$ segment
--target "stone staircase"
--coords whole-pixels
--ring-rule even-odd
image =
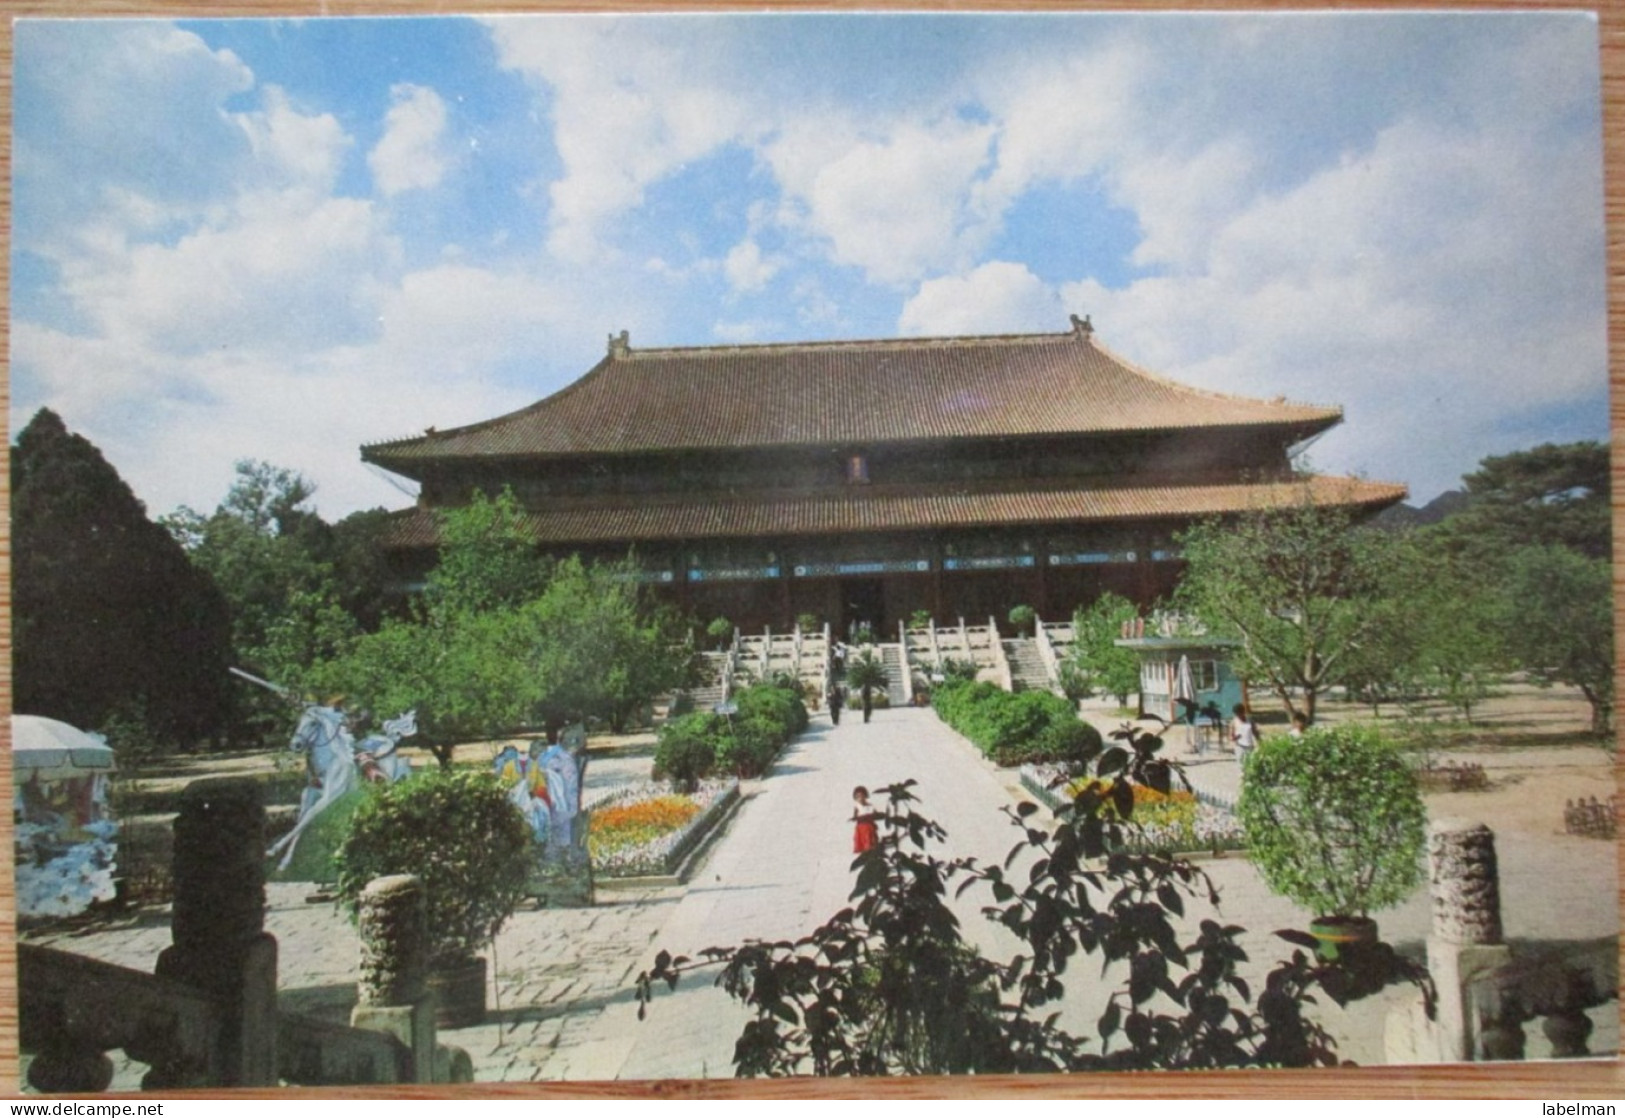
[[[725,691],[724,682],[726,666],[729,659],[729,652],[702,652],[700,656],[702,663],[701,683],[691,690],[696,710],[709,710],[717,704],[723,701]]]
[[[1037,640],[1030,638],[1003,640],[1003,648],[1010,667],[1013,689],[1018,690],[1054,690],[1055,684],[1039,650]]]
[[[909,670],[904,660],[902,646],[894,644],[884,644],[876,647],[886,671],[888,703],[894,708],[908,704],[903,675],[905,671]]]

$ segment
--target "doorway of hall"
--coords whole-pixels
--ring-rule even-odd
[[[859,627],[866,624],[870,626],[875,638],[879,639],[887,631],[886,627],[884,582],[879,579],[866,578],[843,580],[841,584],[842,613],[838,630],[842,637],[849,640],[854,638]]]

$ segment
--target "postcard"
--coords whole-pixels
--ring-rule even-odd
[[[1597,17],[1573,11],[781,11],[441,17],[20,19],[15,26],[10,324],[13,772],[21,1090],[40,1092],[1104,1072],[1612,1059],[1619,1049],[1614,660],[1601,64]]]

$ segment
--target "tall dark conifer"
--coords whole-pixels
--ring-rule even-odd
[[[41,714],[87,728],[105,725],[112,717],[139,718],[153,734],[172,744],[190,747],[224,732],[230,713],[230,619],[225,601],[207,574],[194,566],[168,532],[147,518],[145,508],[93,444],[68,430],[58,415],[43,408],[20,434],[11,454],[14,640],[14,705],[17,712]]]

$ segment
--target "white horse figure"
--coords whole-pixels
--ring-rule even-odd
[[[293,829],[270,848],[267,857],[282,856],[277,869],[286,869],[292,860],[298,839],[325,808],[359,785],[361,779],[356,760],[354,742],[341,711],[333,707],[312,704],[306,708],[290,742],[290,750],[305,753],[308,782],[301,798],[300,815]]]
[[[381,732],[370,735],[355,745],[356,760],[364,777],[371,782],[395,783],[411,774],[411,764],[396,752],[401,739],[416,735],[415,709],[382,724]]]
[[[283,854],[278,869],[286,869],[291,862],[299,837],[329,805],[366,781],[396,782],[411,774],[411,764],[396,752],[400,739],[416,734],[415,710],[384,723],[381,732],[356,743],[347,725],[343,712],[331,706],[308,705],[289,745],[292,750],[305,753],[309,780],[301,798],[300,815],[293,829],[270,849],[268,857]]]

